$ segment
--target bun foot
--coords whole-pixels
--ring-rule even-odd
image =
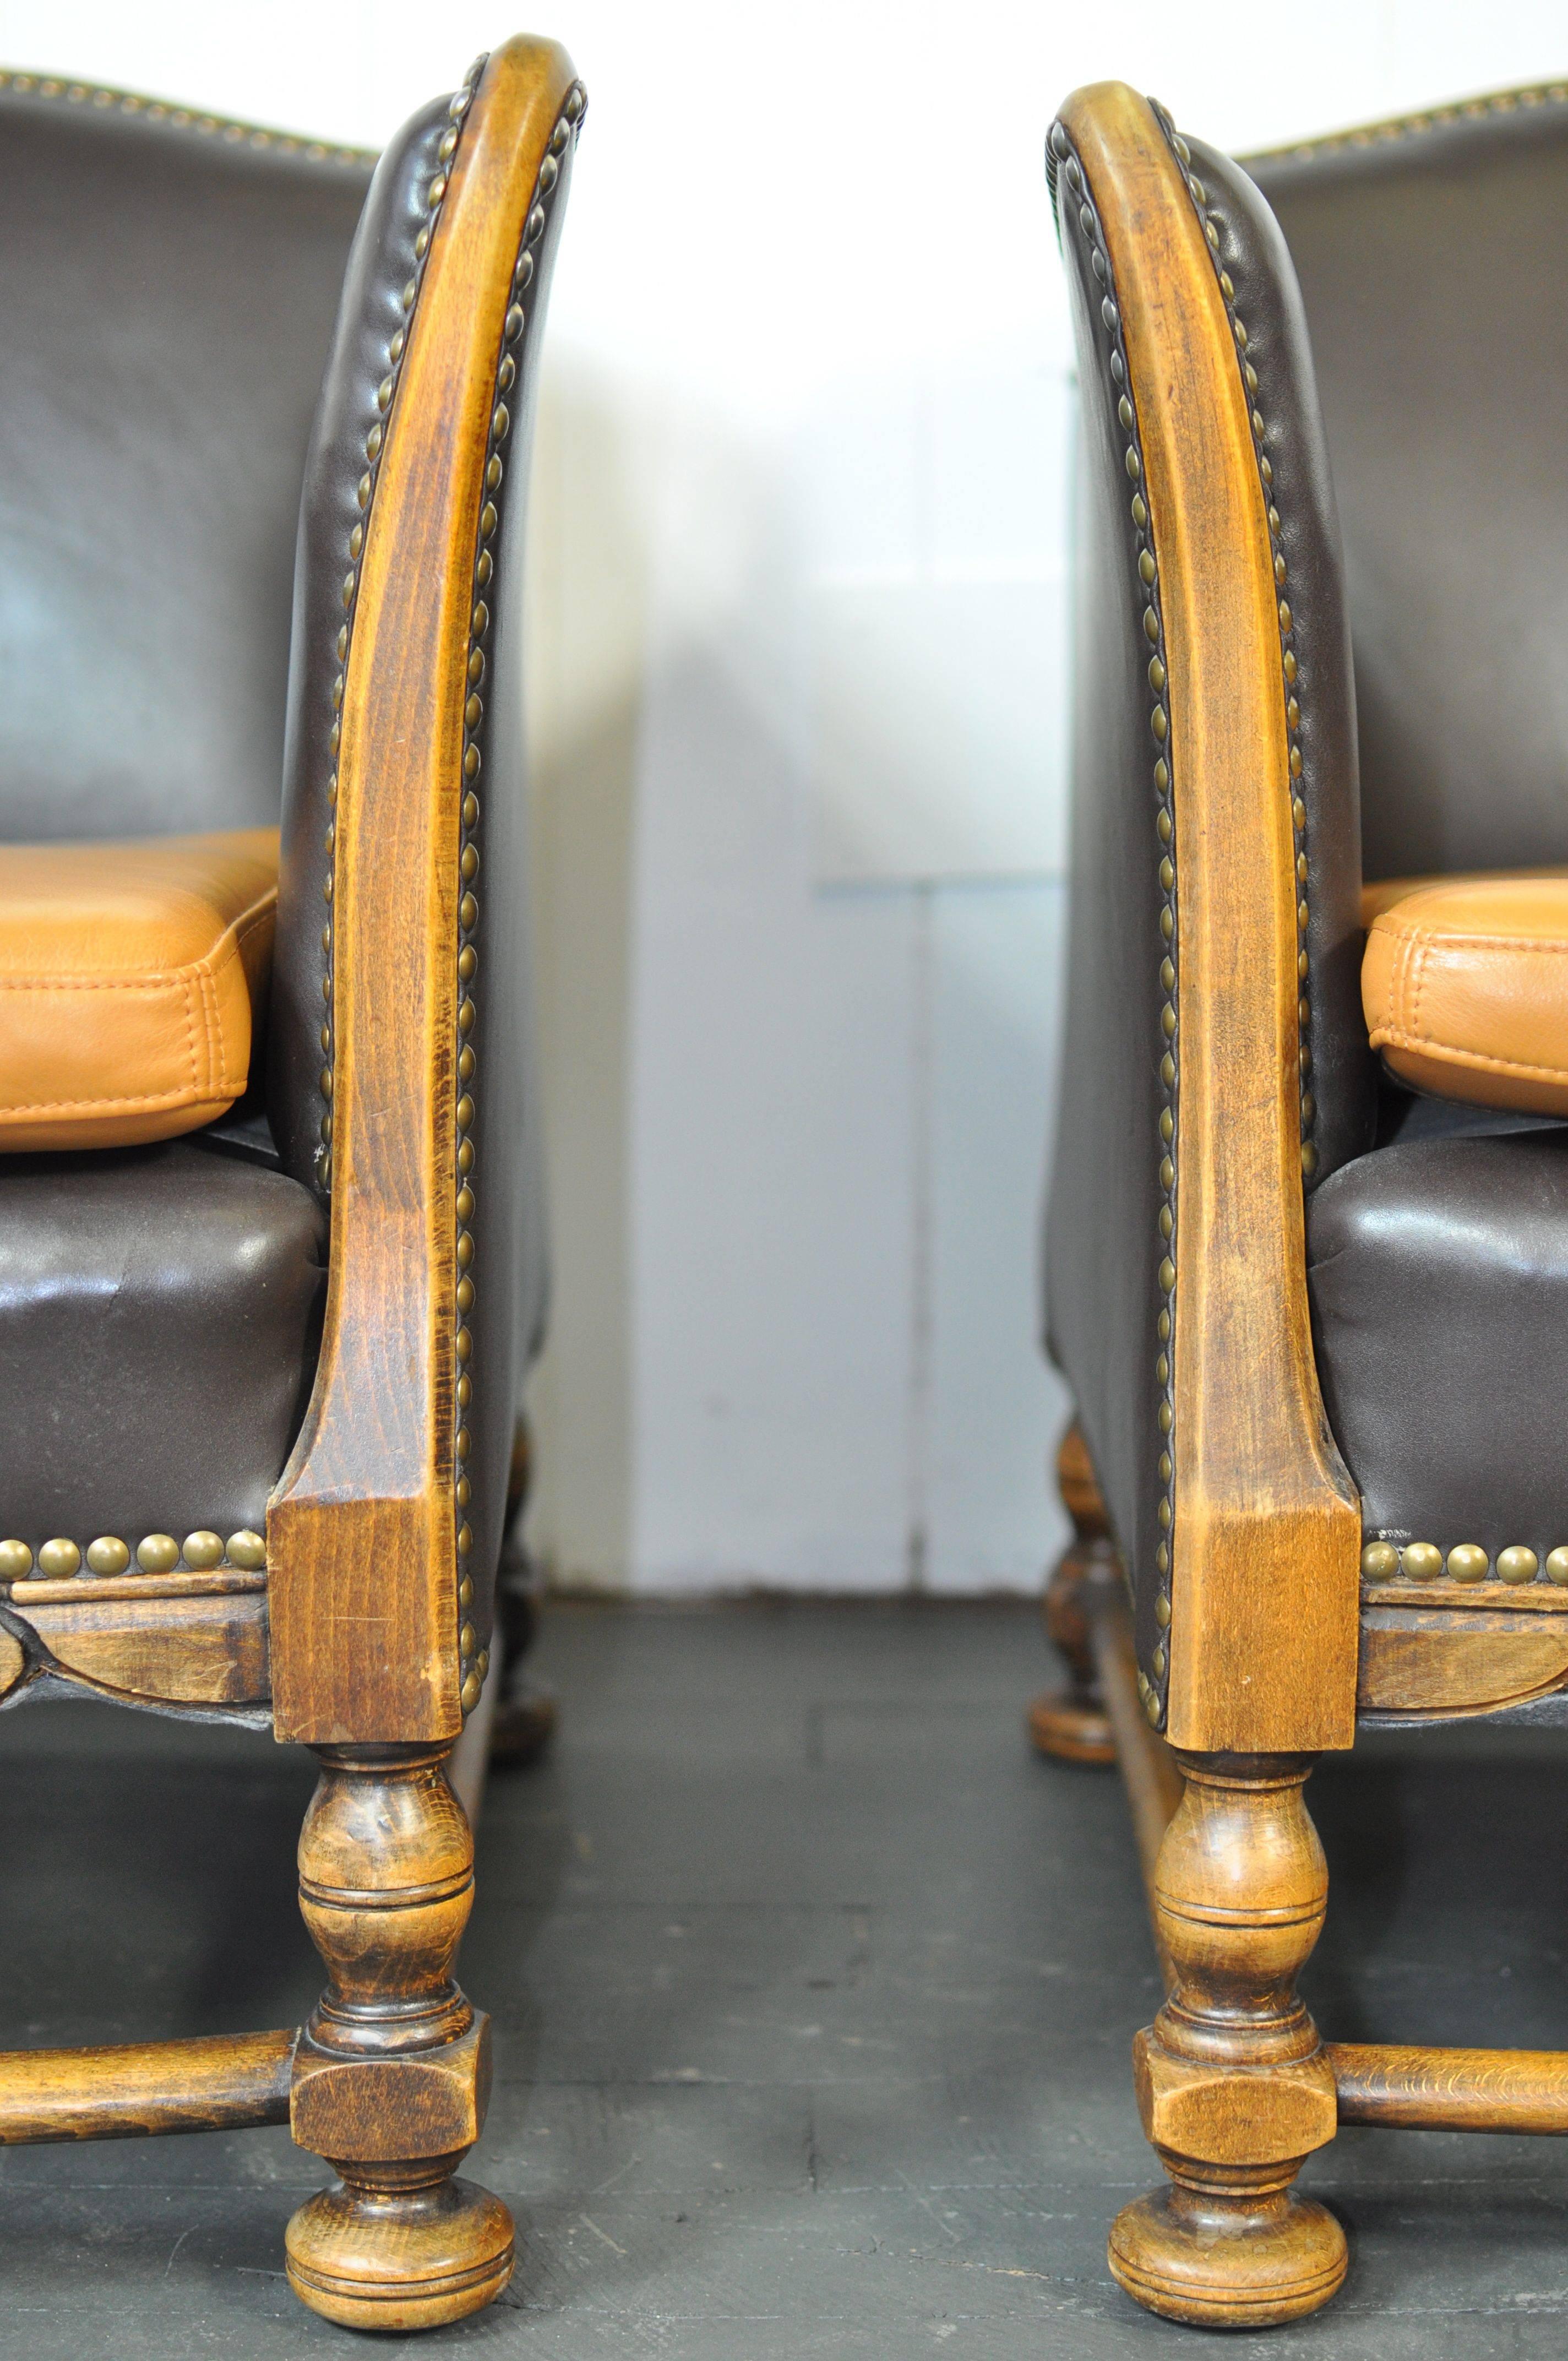
[[[1100,1766],[1115,1763],[1116,1752],[1109,1719],[1101,1708],[1067,1690],[1041,1695],[1031,1703],[1027,1717],[1030,1738],[1036,1751],[1051,1758]]]
[[[515,2250],[513,2223],[505,2204],[479,2186],[450,2176],[451,2158],[402,2166],[354,2166],[354,2177],[313,2196],[291,2217],[286,2235],[288,2278],[296,2294],[309,2308],[340,2325],[363,2330],[407,2333],[443,2325],[484,2308],[500,2293],[512,2275]]]
[[[1146,2310],[1176,2322],[1244,2329],[1277,2325],[1314,2312],[1334,2296],[1346,2275],[1347,2247],[1342,2225],[1322,2205],[1288,2189],[1277,2169],[1255,2177],[1228,2173],[1226,2188],[1176,2185],[1127,2205],[1113,2222],[1108,2247],[1109,2267],[1119,2286]]]

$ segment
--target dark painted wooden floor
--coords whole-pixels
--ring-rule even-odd
[[[1012,1609],[809,1607],[667,1612],[554,1609],[541,1659],[565,1706],[555,1762],[493,1784],[480,1841],[480,1900],[464,1955],[465,1983],[496,2015],[500,2081],[474,2170],[512,2203],[524,2236],[518,2281],[495,2311],[411,2348],[566,2361],[627,2355],[729,2361],[939,2353],[1003,2361],[1212,2353],[1435,2361],[1561,2354],[1568,2314],[1568,2153],[1553,2143],[1351,2132],[1309,2167],[1308,2182],[1339,2208],[1352,2235],[1351,2280],[1328,2314],[1270,2337],[1212,2338],[1148,2322],[1114,2290],[1102,2263],[1108,2215],[1151,2177],[1129,2092],[1127,2039],[1157,1999],[1130,1838],[1114,1776],[1043,1766],[1024,1747],[1022,1708],[1047,1674],[1035,1616]],[[6,1803],[0,2041],[94,2041],[294,2022],[319,1980],[292,1903],[292,1850],[310,1770],[272,1744],[79,1708],[0,1717]],[[1335,1875],[1330,1930],[1310,1975],[1313,2005],[1338,2037],[1568,2045],[1568,1742],[1472,1740],[1365,1752],[1319,1773],[1309,1791]],[[0,2353],[291,2361],[356,2348],[296,2306],[280,2275],[283,2222],[321,2169],[274,2131],[0,2156]]]

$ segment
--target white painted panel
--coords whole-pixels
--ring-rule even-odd
[[[663,625],[650,645],[640,758],[635,934],[632,1126],[636,1458],[633,1581],[667,1589],[760,1582],[886,1588],[904,1580],[909,1283],[911,908],[901,896],[829,904],[812,894],[799,744],[798,584],[764,452],[729,444],[711,428],[666,449],[654,595],[672,604],[669,568],[685,587],[678,629]]]
[[[828,580],[817,585],[813,600],[816,874],[830,884],[1049,874],[1062,866],[1066,664],[1065,594],[1060,577],[1042,580]]]
[[[1039,1235],[1042,1190],[1059,1060],[1066,887],[1058,884],[943,891],[933,896],[929,1113],[930,1338],[922,1502],[927,1583],[944,1592],[1034,1587],[1068,1532],[1048,1466],[1069,1414],[1066,1389],[1039,1352]]]

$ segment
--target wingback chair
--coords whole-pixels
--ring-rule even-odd
[[[1358,1724],[1568,1720],[1568,807],[1563,417],[1568,311],[1557,290],[1568,181],[1568,83],[1478,101],[1238,164],[1179,133],[1161,108],[1115,83],[1078,92],[1049,132],[1047,168],[1074,315],[1081,392],[1069,996],[1046,1259],[1046,1334],[1078,1406],[1063,1470],[1079,1534],[1052,1598],[1077,1692],[1036,1710],[1036,1736],[1056,1752],[1120,1753],[1135,1809],[1169,1997],[1134,2047],[1138,2104],[1169,2187],[1124,2210],[1111,2233],[1111,2268],[1140,2303],[1175,2319],[1266,2325],[1322,2304],[1345,2272],[1343,2232],[1293,2180],[1340,2123],[1568,2131],[1568,2055],[1324,2044],[1294,1990],[1326,1912],[1327,1872],[1301,1794],[1315,1755],[1353,1746]]]
[[[0,1685],[6,1707],[84,1692],[171,1714],[240,1722],[316,1751],[322,1773],[300,1844],[301,1905],[329,1980],[305,2027],[242,2037],[0,2056],[0,2142],[283,2122],[341,2176],[289,2225],[288,2275],[307,2305],[355,2327],[422,2328],[484,2305],[513,2268],[506,2207],[452,2174],[481,2130],[489,2079],[488,2027],[451,1977],[472,1894],[472,1839],[444,1766],[484,1686],[521,1368],[538,1334],[543,1274],[527,995],[520,639],[524,498],[543,309],[584,95],[561,49],[518,38],[415,116],[378,160],[122,93],[22,74],[0,75],[0,159],[8,196],[0,285]]]

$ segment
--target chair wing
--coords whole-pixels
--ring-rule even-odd
[[[1354,706],[1332,512],[1299,310],[1282,243],[1240,174],[1208,179],[1162,115],[1122,85],[1077,93],[1049,135],[1050,169],[1073,303],[1083,410],[1070,973],[1066,1064],[1047,1250],[1048,1340],[1069,1379],[1137,1599],[1141,1691],[1147,1714],[1181,1747],[1245,1751],[1349,1744],[1354,1726],[1359,1527],[1354,1493],[1325,1426],[1313,1364],[1304,1269],[1303,1186],[1365,1144],[1371,1100],[1356,995]]]
[[[563,50],[521,38],[495,52],[446,109],[420,117],[382,163],[351,267],[308,480],[297,598],[273,1093],[287,1159],[331,1192],[332,1261],[323,1350],[312,1407],[269,1514],[275,1718],[279,1737],[311,1741],[451,1737],[479,1690],[515,1413],[523,965],[520,698],[514,676],[529,433],[545,295],[583,97]]]

